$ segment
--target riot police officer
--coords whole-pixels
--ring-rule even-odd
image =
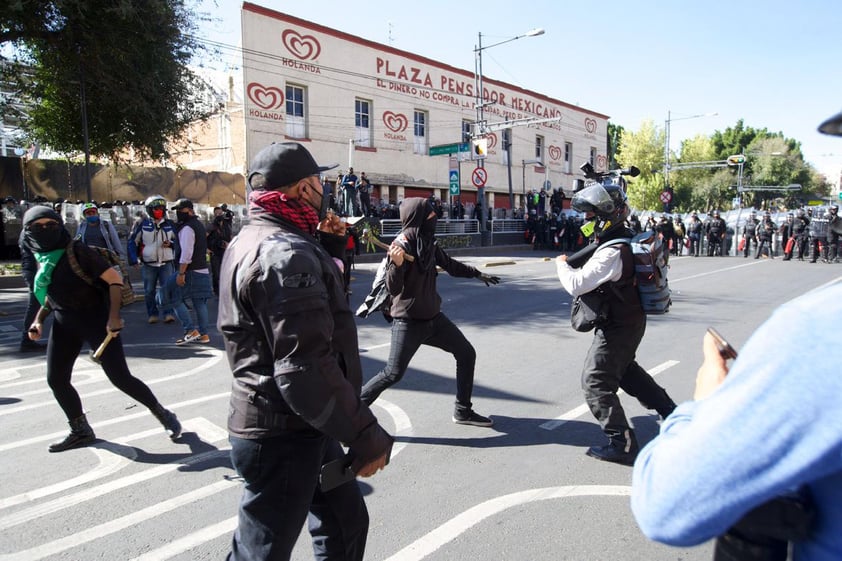
[[[758,242],[756,235],[756,230],[760,220],[757,219],[756,212],[752,210],[743,228],[744,248],[743,247],[744,258],[749,257],[751,241],[753,241],[756,248]]]
[[[720,216],[719,210],[713,210],[713,217],[710,221],[707,228],[708,248],[708,256],[720,255],[724,255],[724,248],[723,244],[726,233],[726,223]]]
[[[758,226],[756,232],[756,236],[758,240],[757,250],[755,255],[755,259],[759,259],[765,248],[770,259],[774,259],[774,250],[772,244],[773,236],[778,227],[772,220],[770,211],[765,211],[763,220]]]

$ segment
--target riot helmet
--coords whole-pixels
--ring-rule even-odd
[[[630,212],[627,202],[626,194],[620,185],[614,184],[593,184],[575,193],[571,201],[572,208],[580,212],[593,215],[592,219],[594,233],[598,236],[623,225]]]

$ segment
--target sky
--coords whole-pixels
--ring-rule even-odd
[[[805,158],[837,185],[842,167],[842,138],[826,136],[815,130],[822,121],[842,111],[842,7],[837,0],[755,0],[731,1],[608,0],[598,3],[579,0],[486,0],[482,2],[366,0],[252,0],[256,4],[473,72],[478,32],[485,46],[514,37],[540,26],[546,31],[542,36],[524,38],[483,50],[483,75],[610,116],[609,121],[636,132],[644,121],[651,120],[663,131],[669,114],[672,151],[679,151],[681,140],[733,127],[742,118],[746,126],[776,132],[800,142]],[[200,9],[213,19],[201,27],[199,37],[234,47],[241,46],[240,10],[243,2],[234,0],[200,0]],[[239,54],[231,47],[215,65],[237,69]]]

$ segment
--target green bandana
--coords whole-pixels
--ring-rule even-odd
[[[62,248],[44,253],[32,252],[40,265],[34,281],[34,287],[33,292],[40,304],[45,305],[48,288],[51,282],[53,272],[57,263],[64,254],[67,248]]]

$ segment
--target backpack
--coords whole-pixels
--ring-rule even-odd
[[[648,314],[663,314],[668,312],[672,303],[667,279],[669,254],[666,246],[655,231],[647,231],[630,238],[618,238],[605,243],[604,245],[628,244],[632,249],[635,267],[634,282],[637,288],[643,309]]]
[[[117,269],[120,273],[123,279],[123,283],[121,289],[121,307],[127,306],[135,302],[135,295],[129,279],[128,274],[116,253],[106,248],[94,246],[86,246],[100,254],[111,267]],[[66,253],[69,265],[76,275],[89,285],[94,286],[94,279],[83,270],[79,263],[73,246],[75,242],[71,242],[66,249]]]

